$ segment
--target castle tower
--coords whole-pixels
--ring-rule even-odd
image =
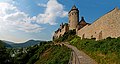
[[[75,28],[77,27],[79,20],[79,12],[78,7],[77,9],[75,5],[74,5],[71,10],[70,10],[68,14],[69,20],[69,30],[77,29]]]

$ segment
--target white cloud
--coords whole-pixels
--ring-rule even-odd
[[[21,30],[27,32],[37,32],[43,30],[45,28],[40,28],[42,27],[36,24],[32,24],[28,22],[27,23],[25,22],[18,22],[18,24],[16,24],[21,26],[17,26],[19,30]],[[30,29],[30,27],[31,27],[31,28]]]
[[[23,12],[15,12],[17,13],[10,14],[5,16],[5,20],[12,21],[16,21],[14,22],[19,21],[25,21],[28,17],[28,15]]]
[[[7,3],[0,3],[0,16],[2,16],[2,17],[6,15],[6,14],[10,14],[18,11],[16,8],[15,6],[14,8],[14,6]]]
[[[18,30],[26,32],[38,32],[44,29],[44,28],[37,24],[46,24],[55,25],[57,24],[56,20],[57,22],[57,18],[62,17],[66,17],[67,15],[67,11],[64,11],[64,9],[63,5],[57,2],[57,0],[50,0],[46,3],[48,4],[38,4],[38,6],[46,7],[45,8],[45,9],[44,13],[41,13],[36,16],[31,17],[27,14],[19,10],[18,9],[17,7],[11,4],[3,2],[0,3],[0,31],[11,31]]]
[[[40,4],[39,2],[38,6],[42,7],[46,7],[48,5],[44,4],[40,3],[42,4]]]
[[[66,11],[64,11],[63,5],[57,2],[57,0],[49,0],[47,4],[48,5],[44,5],[46,6],[45,12],[43,14],[39,14],[36,18],[36,21],[39,23],[46,24],[47,23],[51,25],[53,25],[57,24],[56,21],[57,18],[60,17],[66,17],[68,12]],[[39,4],[39,6],[43,6],[41,5]]]
[[[27,32],[38,32],[42,30],[43,28],[40,26],[36,24],[33,24],[32,22],[32,18],[29,17],[28,14],[25,13],[20,11],[14,6],[8,3],[0,3],[0,31],[4,31],[2,32],[6,31],[10,31],[19,30]],[[34,17],[33,18],[34,20]]]

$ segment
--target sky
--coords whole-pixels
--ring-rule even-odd
[[[120,0],[0,0],[0,40],[12,41],[13,42],[17,43],[21,43],[31,39],[38,40],[52,40],[52,37],[54,33],[54,31],[58,29],[60,24],[63,22],[63,23],[67,23],[68,21],[68,13],[74,4],[79,9],[80,13],[80,19],[82,15],[88,23],[92,23],[97,19],[102,16],[116,7],[120,8]]]

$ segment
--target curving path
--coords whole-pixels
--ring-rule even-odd
[[[65,43],[61,43],[63,44],[69,48],[71,48],[73,50],[71,56],[72,54],[72,60],[68,63],[71,64],[99,64],[95,61],[82,51],[78,50],[75,46],[70,45],[66,42],[63,42]]]

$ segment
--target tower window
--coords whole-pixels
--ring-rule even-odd
[[[77,12],[74,13],[77,14]]]
[[[72,14],[73,16],[73,13]]]

